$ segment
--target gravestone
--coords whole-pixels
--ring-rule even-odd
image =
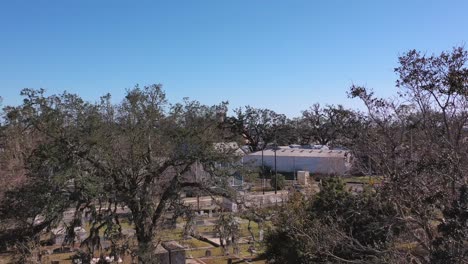
[[[168,250],[166,250],[163,246],[159,245],[158,245],[155,251],[155,255],[158,257],[159,261],[160,264],[171,264],[170,262],[170,258]]]
[[[212,254],[211,250],[206,250],[205,253],[205,257],[211,257]]]
[[[82,242],[83,241],[88,237],[87,232],[83,227],[76,227],[75,226],[74,231],[78,239],[78,242]]]
[[[298,184],[299,184],[303,186],[307,186],[309,185],[308,181],[309,177],[309,171],[299,171],[297,172],[297,176]]]
[[[175,241],[171,241],[169,242],[163,242],[162,245],[169,253],[170,257],[170,264],[184,264],[186,263],[185,248]]]
[[[250,245],[248,249],[248,251],[252,257],[256,252],[256,251],[253,245]]]
[[[235,246],[233,251],[234,255],[238,256],[240,254],[240,250],[238,246]]]
[[[263,241],[264,237],[264,233],[263,229],[260,229],[259,232],[259,241]]]

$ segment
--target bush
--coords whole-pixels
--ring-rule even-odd
[[[267,258],[270,262],[279,263],[378,263],[402,263],[398,250],[393,250],[395,239],[402,231],[403,226],[398,223],[395,209],[386,198],[375,192],[365,192],[353,195],[346,190],[344,182],[339,178],[333,177],[323,181],[321,191],[317,196],[307,198],[293,197],[273,221],[275,228],[268,233],[265,240]]]
[[[270,181],[270,185],[274,190],[276,186],[276,190],[280,190],[284,189],[284,188],[286,184],[285,176],[281,174],[277,174],[277,176],[275,176],[273,175]],[[277,184],[276,182],[277,179]]]

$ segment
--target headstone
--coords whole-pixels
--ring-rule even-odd
[[[212,216],[212,210],[210,208],[209,213],[208,217],[209,216],[210,219]]]
[[[155,251],[155,255],[158,257],[159,261],[159,263],[164,264],[170,264],[170,258],[168,250],[166,250],[163,246],[159,245],[158,245]]]
[[[83,211],[80,219],[81,223],[81,226],[86,226],[86,213],[84,212]]]
[[[52,254],[52,252],[49,248],[49,250],[42,250],[41,253],[43,255],[48,255]]]
[[[184,264],[186,263],[185,248],[175,241],[171,241],[169,242],[165,242],[161,245],[169,252],[170,256],[170,263],[173,264]]]
[[[238,210],[237,205],[238,204],[225,197],[223,197],[223,201],[222,205],[225,210],[232,212],[237,212]]]
[[[237,212],[238,211],[238,207],[237,204],[233,203],[232,206],[232,212]]]
[[[307,186],[309,185],[308,181],[309,177],[309,171],[299,171],[297,172],[297,176],[298,184],[299,184],[303,186]]]
[[[211,250],[206,250],[205,253],[205,257],[211,257],[212,254]]]
[[[76,227],[75,226],[74,231],[78,239],[78,242],[80,242],[84,240],[88,237],[87,232],[83,227]]]
[[[255,252],[255,249],[253,245],[250,245],[248,249],[248,253],[249,252],[252,257]]]
[[[264,237],[264,233],[263,229],[260,229],[259,232],[259,241],[263,241]]]
[[[54,235],[54,244],[59,245],[63,244],[65,237],[65,229],[63,228],[57,228],[51,231]]]

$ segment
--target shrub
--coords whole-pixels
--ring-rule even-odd
[[[274,175],[271,177],[270,184],[271,185],[273,189],[280,190],[284,189],[284,188],[286,184],[285,176],[281,174],[277,174],[277,176],[274,176]]]

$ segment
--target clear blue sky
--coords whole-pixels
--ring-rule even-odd
[[[387,96],[395,93],[394,83],[396,76],[393,72],[399,54],[413,48],[431,53],[449,49],[454,46],[465,44],[468,38],[468,1],[375,1],[315,1],[229,0],[141,1],[109,1],[23,0],[4,1],[0,4],[0,96],[4,97],[3,105],[20,103],[19,91],[24,87],[45,88],[50,94],[65,90],[78,93],[86,99],[94,101],[107,92],[112,92],[115,101],[120,101],[126,89],[136,84],[162,83],[171,101],[177,101],[186,96],[210,105],[228,99],[232,107],[250,104],[259,107],[267,107],[294,117],[315,102],[326,104],[343,104],[348,107],[359,107],[359,103],[346,98],[346,92],[352,83],[363,84],[374,88],[377,94]]]

